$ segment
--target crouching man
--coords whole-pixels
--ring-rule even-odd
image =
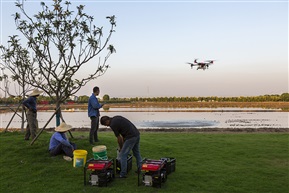
[[[67,161],[72,161],[73,156],[73,152],[76,148],[76,145],[68,140],[67,135],[66,137],[66,132],[70,130],[73,127],[70,125],[68,125],[64,122],[62,122],[59,126],[55,128],[55,132],[52,136],[50,140],[49,148],[49,152],[51,156],[55,156],[57,155],[64,154],[63,158]]]
[[[100,121],[102,125],[107,126],[109,126],[113,131],[117,139],[120,150],[120,156],[119,154],[120,159],[121,169],[120,174],[120,178],[126,178],[127,172],[127,159],[128,155],[132,149],[133,154],[136,159],[137,165],[137,170],[139,173],[140,169],[142,160],[139,149],[140,147],[140,134],[138,130],[133,123],[132,123],[127,119],[121,116],[107,117],[109,116],[102,116]]]

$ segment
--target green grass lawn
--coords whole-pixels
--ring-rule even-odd
[[[288,184],[289,180],[289,139],[289,134],[279,133],[260,133],[226,134],[220,133],[216,134],[200,133],[159,133],[141,132],[141,153],[143,158],[158,159],[165,157],[176,157],[176,171],[170,174],[166,182],[160,188],[137,186],[137,174],[135,174],[135,158],[133,158],[133,168],[128,175],[128,179],[114,179],[107,187],[83,186],[83,169],[73,167],[73,162],[64,161],[62,156],[50,157],[48,153],[48,145],[51,133],[43,132],[35,143],[31,146],[29,141],[24,141],[24,134],[19,132],[0,133],[0,192],[31,193],[47,192],[51,193],[122,192],[128,193],[137,192],[162,192],[225,193],[285,193],[289,192]],[[99,145],[107,145],[108,158],[114,158],[116,154],[117,141],[112,132],[99,132],[100,140]],[[92,158],[92,146],[88,145],[88,132],[72,132],[74,137],[73,141],[77,144],[79,149],[84,149],[88,151],[88,158]]]

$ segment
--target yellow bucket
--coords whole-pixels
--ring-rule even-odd
[[[73,163],[73,167],[84,167],[86,163],[87,155],[87,151],[85,150],[74,150],[73,154],[74,156]]]

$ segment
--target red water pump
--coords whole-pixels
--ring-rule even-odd
[[[112,181],[115,177],[115,164],[114,159],[106,160],[97,160],[91,159],[87,161],[85,166],[84,169],[84,185],[86,185],[87,181],[86,176],[87,178],[87,171],[89,171],[89,183],[94,186],[107,186],[108,182]]]
[[[138,185],[140,185],[140,174],[142,178],[142,184],[146,186],[161,187],[162,183],[166,182],[167,178],[167,175],[174,171],[175,171],[176,162],[175,158],[161,158],[160,160],[156,160],[146,159],[143,160],[142,163],[141,171],[138,172]]]

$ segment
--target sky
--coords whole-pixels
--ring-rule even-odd
[[[83,4],[87,13],[94,16],[96,24],[108,27],[105,16],[116,15],[116,31],[109,42],[116,48],[116,53],[111,56],[108,62],[110,67],[104,75],[89,83],[75,95],[91,95],[93,86],[100,86],[100,97],[107,94],[111,97],[165,97],[222,96],[226,97],[235,96],[256,96],[270,94],[280,94],[289,92],[288,67],[288,0],[278,1],[219,1],[215,0],[207,1],[147,1],[121,1],[71,0],[72,7]],[[16,29],[12,15],[19,10],[14,6],[15,0],[0,0],[0,22],[1,44],[6,45],[8,36],[19,33]],[[196,59],[203,60],[216,59],[215,63],[206,71],[193,69],[186,62],[192,62]],[[40,8],[40,1],[32,0],[26,2],[26,7],[33,13]],[[87,67],[81,73],[88,74],[91,69]]]

